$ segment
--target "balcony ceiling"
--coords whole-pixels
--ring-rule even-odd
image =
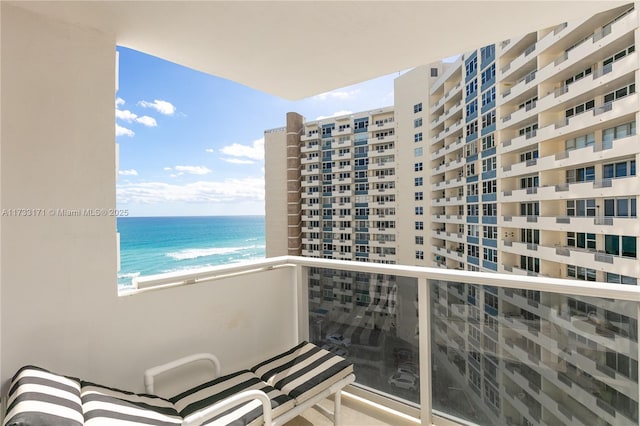
[[[114,36],[117,44],[141,51],[287,99],[299,99],[444,58],[493,42],[622,5],[627,2],[609,1],[282,1],[175,1],[64,1],[4,2],[76,25],[92,28]]]

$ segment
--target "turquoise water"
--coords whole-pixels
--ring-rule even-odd
[[[264,216],[213,216],[206,217],[120,217],[117,223],[120,240],[121,269],[118,273],[118,285],[122,287],[130,285],[133,277],[199,268],[256,259],[265,258],[265,225]]]

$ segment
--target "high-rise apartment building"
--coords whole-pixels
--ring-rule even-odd
[[[564,23],[467,52],[452,62],[419,67],[395,79],[395,106],[336,118],[306,122],[300,119],[295,126],[266,133],[267,223],[282,221],[282,227],[267,229],[267,255],[290,253],[316,257],[428,266],[637,285],[640,274],[639,248],[640,226],[637,210],[640,182],[636,169],[640,147],[637,131],[640,107],[636,84],[640,78],[640,62],[635,48],[640,38],[638,11],[631,4],[583,20]],[[638,423],[638,343],[636,306],[527,290],[516,291],[449,283],[432,283],[433,334],[439,346],[433,349],[433,361],[455,386],[469,388],[474,403],[492,424],[545,424],[610,425]],[[290,181],[285,185],[272,185],[283,165],[285,146],[289,146]],[[297,207],[289,210],[289,233],[284,232],[284,189]],[[298,243],[285,243],[283,235],[298,237]],[[578,331],[588,330],[594,339],[579,337]]]

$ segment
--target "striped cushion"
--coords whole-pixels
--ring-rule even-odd
[[[137,394],[82,381],[81,396],[85,425],[94,426],[139,425],[169,426],[181,425],[182,419],[171,402],[157,396],[142,394]]]
[[[282,413],[291,409],[294,405],[293,400],[276,389],[266,384],[248,370],[245,370],[221,377],[188,390],[174,397],[170,398],[179,412],[184,418],[202,409],[212,405],[226,398],[246,390],[261,390],[267,394],[271,400],[272,412],[274,418]],[[258,400],[239,404],[223,413],[207,420],[202,424],[213,425],[226,425],[231,424],[235,425],[262,424],[262,405]]]
[[[80,393],[80,386],[77,380],[58,375],[34,366],[27,366],[20,369],[12,379],[8,396],[8,403],[4,426],[78,426],[83,424],[83,420]]]
[[[341,357],[308,342],[303,342],[295,347],[277,356],[267,360],[255,366],[250,370],[267,383],[296,399],[296,404],[300,404],[331,385],[346,377],[353,372],[353,365]]]

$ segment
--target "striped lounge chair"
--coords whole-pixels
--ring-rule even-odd
[[[21,368],[13,378],[10,386],[4,426],[116,426],[149,425],[167,426],[180,425],[282,425],[330,395],[334,394],[333,424],[339,425],[341,389],[354,381],[353,366],[342,358],[306,341],[283,353],[260,363],[250,369],[220,376],[220,364],[214,356],[209,354],[196,354],[148,370],[145,374],[146,394],[137,394],[55,374],[38,367],[30,366]],[[153,395],[155,377],[198,360],[210,360],[214,369],[215,378],[167,399]]]

